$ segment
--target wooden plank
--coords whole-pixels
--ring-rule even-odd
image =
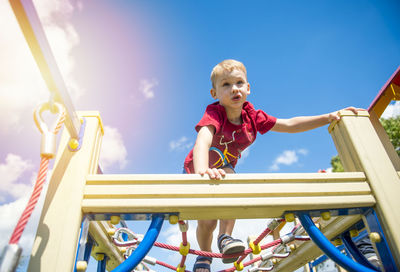
[[[114,269],[121,263],[125,260],[122,251],[112,243],[112,240],[108,232],[112,227],[110,226],[108,222],[102,221],[91,221],[89,227],[89,232],[92,238],[95,240],[96,244],[92,251],[92,256],[96,258],[96,254],[104,254],[108,258],[106,270],[110,271]]]
[[[42,25],[32,1],[11,0],[9,1],[15,15],[33,56],[50,93],[54,94],[55,101],[62,103],[66,110],[67,115],[66,116],[65,125],[69,132],[72,138],[78,138],[80,126],[80,122],[76,113],[67,89],[66,85],[60,72],[44,31]]]
[[[372,125],[368,116],[362,117],[356,116],[350,112],[345,115],[334,129],[340,130],[342,135],[346,137],[345,142],[349,145],[354,146],[351,150],[353,158],[360,162],[360,166],[355,171],[364,171],[377,203],[374,207],[386,236],[391,250],[399,268],[400,266],[400,234],[397,229],[400,224],[400,198],[397,196],[400,191],[400,180],[397,172],[381,141]],[[344,165],[345,169],[348,165]]]
[[[112,199],[147,198],[211,198],[219,197],[223,198],[234,197],[266,197],[313,196],[321,196],[360,195],[364,195],[372,193],[367,182],[346,182],[344,183],[321,183],[317,184],[305,183],[286,184],[282,183],[258,184],[222,184],[218,185],[200,184],[168,184],[146,185],[90,185],[85,187],[84,194],[84,199],[95,199],[108,198]]]
[[[73,271],[81,223],[83,214],[82,213],[81,205],[87,173],[96,173],[98,162],[98,154],[100,147],[102,134],[99,119],[94,117],[87,117],[85,132],[81,149],[77,152],[73,152],[68,149],[68,143],[70,136],[67,130],[64,130],[46,196],[33,247],[29,264],[28,271],[39,271],[44,272],[49,271],[68,272]],[[81,112],[81,116],[86,115]]]
[[[281,217],[287,211],[304,210],[327,209],[353,208],[360,207],[372,207],[375,203],[373,196],[369,194],[367,195],[331,196],[301,197],[254,197],[232,198],[179,198],[113,199],[108,198],[96,199],[85,199],[81,202],[84,213],[113,213],[117,214],[126,213],[178,213],[181,220],[209,219],[248,218],[266,218]]]
[[[110,184],[114,185],[123,184],[205,184],[224,184],[233,183],[237,184],[242,183],[266,183],[270,182],[277,183],[300,183],[304,182],[315,183],[338,182],[355,181],[365,181],[366,179],[363,172],[353,172],[349,173],[273,173],[239,174],[227,174],[225,179],[217,180],[210,180],[207,176],[203,176],[196,174],[136,174],[88,175],[86,185],[96,185]]]
[[[335,121],[329,126],[328,130],[331,134],[333,139],[344,169],[344,171],[349,172],[353,172],[360,171],[362,168],[360,161],[354,154],[356,154],[354,147],[348,140],[349,136],[346,130],[342,129],[343,123]],[[354,114],[350,111],[341,111],[341,116],[345,116],[349,114]],[[368,113],[364,114],[364,115],[360,114],[360,116],[368,117]]]
[[[373,126],[388,155],[396,170],[396,171],[400,171],[400,159],[392,144],[388,135],[384,129],[377,116],[375,112],[372,112],[371,115],[370,119]]]

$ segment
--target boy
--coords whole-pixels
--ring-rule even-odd
[[[261,134],[271,131],[292,133],[305,131],[320,127],[340,118],[337,112],[316,116],[296,117],[288,119],[278,119],[265,113],[261,110],[255,110],[252,104],[246,101],[250,91],[250,86],[247,80],[247,74],[245,66],[241,62],[234,60],[224,60],[213,68],[211,75],[212,87],[211,96],[218,101],[208,106],[204,115],[196,127],[198,133],[195,145],[186,158],[184,165],[186,173],[206,174],[212,179],[220,179],[228,173],[235,173],[234,168],[243,150],[254,142],[257,132]],[[222,254],[233,254],[245,251],[245,244],[240,240],[231,237],[234,226],[236,220],[220,220],[218,240],[218,248]],[[196,235],[201,250],[211,252],[212,234],[217,225],[217,220],[199,220]],[[198,256],[192,272],[209,272],[212,259],[208,257]],[[224,264],[234,262],[238,258],[223,259]],[[346,109],[357,113],[357,109],[350,107]]]

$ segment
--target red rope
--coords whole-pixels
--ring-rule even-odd
[[[41,161],[35,185],[32,193],[27,205],[20,218],[9,240],[9,244],[17,244],[19,241],[24,230],[35,207],[37,203],[43,188],[44,183],[45,183],[48,171],[49,162],[49,158],[45,156],[41,156]],[[59,130],[60,130],[65,119],[65,111],[63,107],[60,113],[60,116],[54,129],[54,134],[57,134]]]
[[[253,241],[254,245],[256,245],[261,242],[262,239],[273,231],[273,230],[268,227]],[[282,222],[286,220],[282,219],[278,219],[278,222],[282,223]]]
[[[186,256],[182,256],[181,261],[179,265],[179,267],[184,267],[186,259]]]
[[[157,264],[163,266],[172,270],[176,270],[176,267],[173,266],[161,261],[157,260],[156,263]]]
[[[260,260],[261,260],[261,256],[260,256],[258,257],[257,257],[247,262],[243,263],[243,267],[246,267]],[[232,272],[236,270],[236,268],[234,267],[229,268],[224,270],[217,271],[220,272]]]
[[[35,186],[28,203],[17,224],[9,241],[9,244],[16,244],[18,243],[25,228],[39,198],[47,175],[49,163],[49,159],[42,156],[40,165],[40,169],[37,177]]]
[[[182,234],[182,244],[183,246],[187,246],[188,244],[187,236],[187,232],[185,231],[183,231]],[[183,254],[180,262],[179,267],[184,267],[186,259],[186,256],[184,255]],[[183,221],[179,221],[179,225],[180,224],[184,225],[186,223]]]
[[[189,249],[189,253],[191,254],[208,257],[215,258],[229,258],[238,257],[242,255],[251,253],[253,249],[249,248],[244,251],[245,252],[232,254],[227,255],[227,254],[216,253],[204,251]],[[158,242],[154,242],[154,246],[158,247],[175,251],[179,251],[179,247],[166,244]],[[279,239],[261,246],[261,249],[264,250],[271,247],[282,243],[282,241],[279,237]]]
[[[256,238],[258,239],[255,239],[253,243],[255,244],[253,245],[257,245],[262,239],[273,231],[274,230],[269,229],[271,228],[267,228]]]

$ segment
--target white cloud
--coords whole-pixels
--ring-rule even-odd
[[[303,155],[307,155],[308,154],[308,150],[306,149],[301,149],[297,150],[297,153]]]
[[[0,58],[2,61],[0,68],[0,79],[1,83],[0,90],[0,124],[3,131],[20,130],[23,126],[22,116],[24,112],[30,111],[41,102],[45,101],[49,98],[49,93],[23,35],[8,1],[0,1],[0,26],[2,35],[0,35]],[[74,64],[73,60],[70,55],[71,49],[79,43],[79,38],[74,28],[68,21],[68,16],[72,14],[74,7],[68,0],[58,1],[47,1],[35,1],[35,5],[42,23],[57,63],[62,73],[68,89],[73,100],[80,96],[82,92],[77,86],[77,83],[71,75]]]
[[[122,169],[126,166],[127,162],[127,150],[125,146],[121,135],[117,129],[109,126],[104,126],[104,134],[100,156],[100,164],[103,168],[103,170],[111,166],[111,165],[118,164],[120,169]]]
[[[187,137],[183,136],[178,140],[176,140],[170,141],[169,145],[170,151],[184,151],[189,149],[193,146],[193,142],[190,142]]]
[[[382,118],[386,119],[399,116],[400,114],[400,101],[396,101],[395,103],[388,105],[388,106],[383,113],[381,117]]]
[[[308,154],[308,150],[304,149],[300,149],[296,150],[286,150],[275,159],[273,163],[269,168],[269,170],[273,171],[277,171],[280,169],[280,165],[286,165],[288,166],[298,162],[299,158],[298,155],[303,155],[303,156]]]
[[[5,159],[5,163],[0,163],[0,175],[1,179],[0,196],[0,203],[6,200],[6,196],[10,195],[17,198],[22,196],[31,190],[31,185],[18,182],[21,177],[26,171],[30,170],[34,167],[31,162],[26,160],[23,160],[20,156],[12,154],[8,154]]]
[[[158,86],[158,81],[154,78],[150,80],[146,79],[141,80],[140,83],[139,90],[144,94],[145,98],[149,99],[154,98],[155,94],[154,93],[154,87]]]

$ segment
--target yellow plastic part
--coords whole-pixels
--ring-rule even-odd
[[[298,247],[294,244],[292,244],[289,246],[292,251],[293,251]]]
[[[77,139],[73,138],[70,139],[68,144],[71,149],[77,149],[79,146],[79,141]]]
[[[278,263],[278,261],[275,257],[274,259],[273,257],[272,262],[274,265]]]
[[[242,271],[244,268],[244,266],[242,262],[238,263],[237,262],[236,260],[234,263],[234,265],[237,271]]]
[[[86,271],[88,265],[86,261],[79,261],[76,263],[76,267],[77,271]]]
[[[371,232],[369,235],[370,240],[374,243],[378,243],[381,242],[381,237],[379,233],[375,232]]]
[[[111,216],[110,220],[111,224],[116,225],[120,222],[120,217],[115,215],[113,216]]]
[[[115,233],[116,229],[112,228],[111,228],[107,230],[107,233],[111,236],[113,236]]]
[[[186,256],[189,252],[190,248],[190,243],[188,242],[186,246],[183,245],[183,241],[180,245],[180,247],[179,251],[182,256]]]
[[[339,246],[343,244],[342,239],[338,238],[334,240],[334,244],[335,246]]]
[[[328,211],[324,212],[322,212],[321,215],[322,219],[326,221],[331,219],[331,213]]]
[[[97,253],[96,255],[96,259],[97,261],[101,261],[104,260],[105,256],[105,255],[101,253]]]
[[[169,219],[170,224],[174,224],[173,225],[178,223],[179,219],[180,218],[176,215],[171,215],[170,214]]]
[[[249,247],[252,249],[252,253],[256,255],[257,255],[261,252],[261,248],[260,244],[255,245],[253,240],[249,243]]]
[[[185,272],[186,268],[185,264],[183,267],[181,267],[178,265],[176,269],[177,272]]]
[[[359,234],[358,230],[357,229],[354,229],[350,230],[350,236],[353,238],[358,236]]]
[[[285,216],[285,220],[288,222],[293,222],[295,220],[295,216],[294,213],[286,213]]]
[[[288,221],[284,221],[283,223],[282,221],[274,231],[276,231],[278,234],[286,224]]]

